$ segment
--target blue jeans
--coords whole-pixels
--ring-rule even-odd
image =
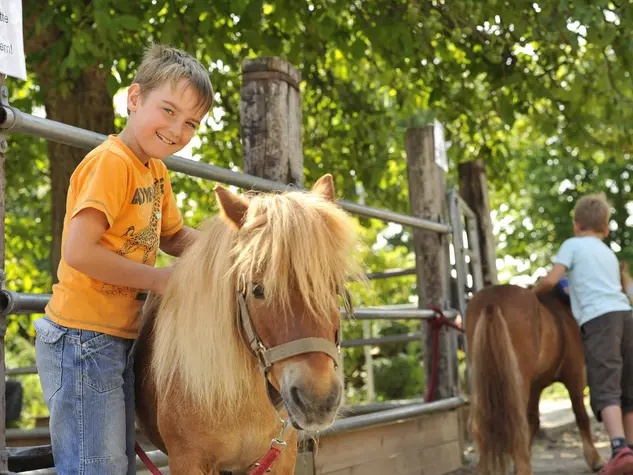
[[[133,368],[132,340],[120,338],[106,334],[61,326],[44,317],[35,321],[36,336],[36,360],[44,398],[49,409],[51,441],[57,475],[135,475],[134,377]]]

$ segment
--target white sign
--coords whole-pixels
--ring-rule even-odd
[[[435,160],[436,164],[442,168],[446,172],[448,172],[448,163],[446,149],[446,144],[444,134],[444,130],[443,126],[439,121],[435,120],[434,123],[434,134],[435,156]]]
[[[0,0],[0,72],[11,76],[25,80],[27,79],[23,37],[22,10],[22,0]]]

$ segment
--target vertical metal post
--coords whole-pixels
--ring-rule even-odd
[[[449,199],[450,217],[452,229],[453,243],[455,258],[456,280],[456,285],[457,289],[456,294],[458,309],[462,318],[462,327],[466,328],[467,323],[466,318],[466,284],[465,280],[466,272],[465,258],[463,240],[463,236],[462,213],[459,200],[456,189],[452,188],[449,194]],[[466,367],[466,383],[468,395],[471,391],[471,381],[470,368],[467,362]],[[464,349],[467,355],[467,345],[466,338],[464,338]]]
[[[459,194],[463,201],[469,208],[476,219],[476,228],[477,240],[480,246],[480,252],[481,266],[484,286],[498,284],[497,274],[495,241],[490,213],[490,205],[485,163],[481,158],[471,161],[463,162],[458,165],[459,185]],[[469,241],[473,242],[470,234]]]
[[[3,427],[0,431],[0,475],[9,474],[8,467],[8,451],[6,447],[6,429],[5,422],[6,418],[5,379],[5,349],[4,342],[6,331],[6,317],[0,317],[0,423]],[[0,287],[4,290],[6,281],[5,266],[5,185],[6,181],[5,172],[5,155],[7,148],[7,133],[0,130]],[[0,73],[0,103],[3,105],[8,105],[9,94],[6,85],[6,75]]]
[[[367,398],[368,402],[375,402],[375,387],[373,367],[373,356],[371,353],[371,349],[369,345],[364,345],[364,351],[366,371],[366,382]],[[363,320],[363,338],[368,339],[372,338],[372,322],[368,320]]]
[[[452,189],[450,192],[450,210],[454,252],[455,256],[455,263],[457,287],[457,299],[458,309],[462,316],[462,320],[465,324],[465,313],[466,309],[465,294],[465,290],[466,284],[465,280],[466,272],[463,236],[462,214],[460,208],[456,190]]]
[[[471,266],[473,278],[473,287],[474,291],[478,291],[484,287],[481,250],[479,241],[478,230],[478,224],[476,216],[467,216],[467,232],[471,256]],[[496,262],[488,264],[496,266]]]
[[[364,350],[366,377],[366,384],[367,398],[368,402],[375,402],[375,387],[373,367],[373,356],[371,353],[371,349],[369,345],[364,345],[363,350]],[[372,338],[372,332],[373,322],[368,320],[363,320],[363,338],[366,339]],[[365,191],[362,183],[356,183],[356,191],[358,198],[358,203],[365,206]]]
[[[346,405],[346,390],[344,368],[344,350],[342,347],[340,350],[339,363],[337,367],[337,372],[340,378],[342,385],[341,405]],[[339,333],[339,340],[343,342],[344,334],[343,325],[340,326]]]

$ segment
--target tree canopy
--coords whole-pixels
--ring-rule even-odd
[[[407,127],[439,121],[445,125],[452,183],[458,162],[483,158],[488,172],[497,227],[498,256],[525,259],[523,267],[510,272],[531,272],[548,263],[560,242],[571,234],[570,212],[579,194],[605,190],[615,208],[611,241],[625,259],[633,258],[628,231],[633,147],[629,129],[633,119],[633,90],[630,74],[633,57],[633,5],[605,0],[549,0],[545,2],[489,0],[267,0],[169,0],[67,0],[24,0],[24,25],[29,81],[8,80],[11,104],[27,112],[104,133],[120,131],[126,117],[117,115],[111,99],[132,81],[144,47],[154,40],[183,47],[209,66],[217,101],[194,151],[196,159],[237,170],[242,164],[239,121],[240,64],[246,56],[282,56],[300,69],[306,184],[310,184],[325,171],[334,173],[340,199],[357,200],[357,184],[363,184],[366,204],[409,213],[403,133]],[[12,134],[7,155],[7,267],[9,288],[27,292],[49,292],[58,254],[68,176],[86,152]],[[389,236],[382,247],[373,246],[382,231],[376,222],[363,219],[368,272],[413,265],[407,229]],[[174,174],[174,189],[179,190],[186,221],[193,226],[215,211],[211,183]],[[409,280],[374,285],[370,303],[404,303],[412,293],[413,281]],[[28,322],[15,318],[9,333],[31,338]]]

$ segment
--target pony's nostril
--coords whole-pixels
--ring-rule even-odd
[[[329,408],[337,407],[340,403],[341,399],[341,391],[339,390],[333,390],[327,399],[327,404]]]
[[[307,406],[306,405],[303,398],[300,390],[297,386],[293,386],[290,390],[290,394],[293,402],[300,410],[305,411]]]

